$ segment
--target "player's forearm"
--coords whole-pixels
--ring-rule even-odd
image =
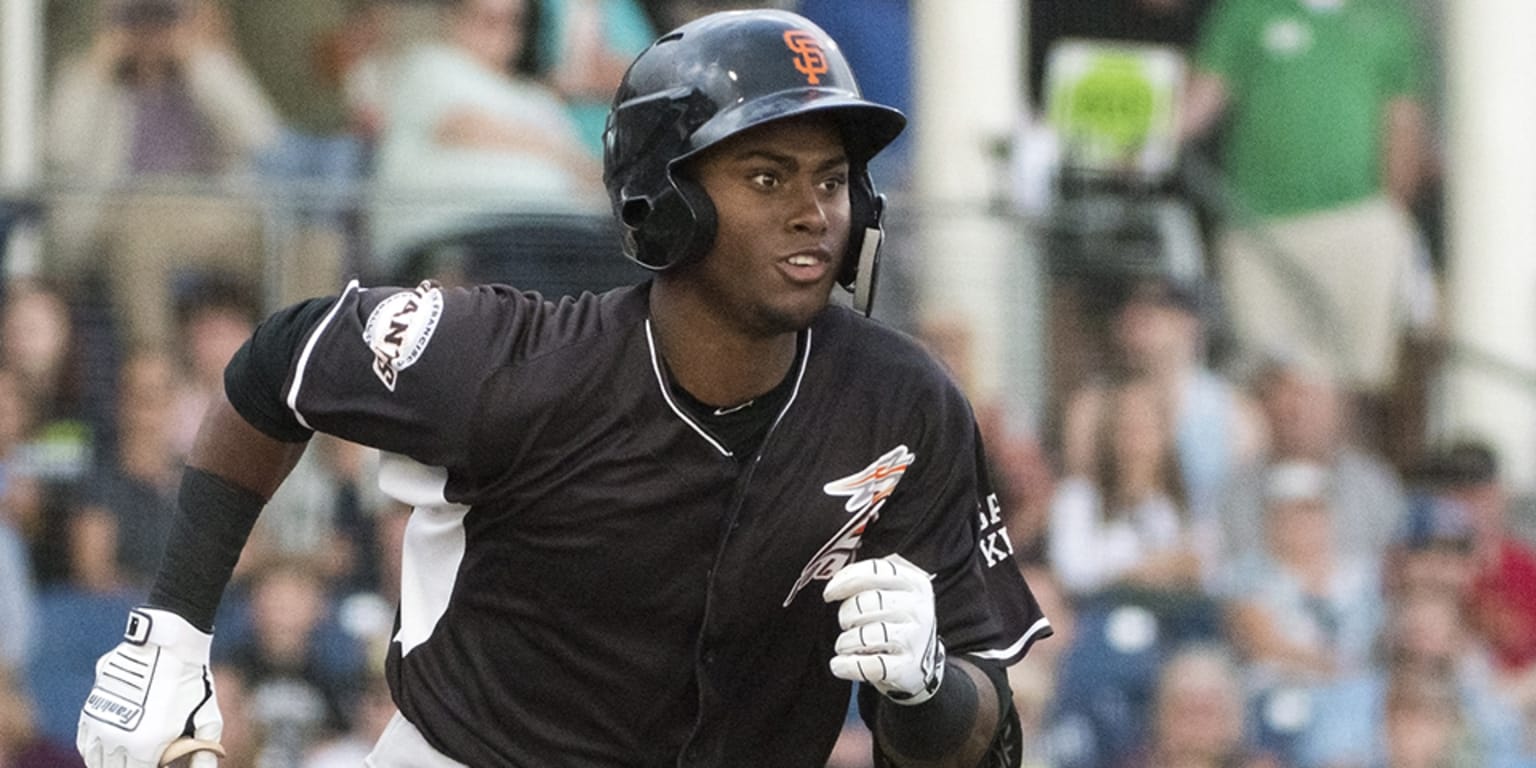
[[[876,737],[882,751],[892,764],[901,768],[977,768],[981,766],[996,735],[1004,712],[997,684],[975,664],[962,658],[947,659],[944,681],[933,698],[919,705],[905,706],[880,696],[874,723]]]
[[[273,495],[302,455],[307,442],[285,442],[272,438],[251,424],[222,396],[209,410],[202,422],[187,464],[225,479],[232,484],[249,491],[265,500]]]
[[[229,404],[221,399],[204,419],[178,494],[178,510],[157,577],[150,594],[149,604],[175,612],[204,632],[212,632],[213,616],[262,507],[289,472],[303,451],[304,443],[284,443],[265,436],[240,417]]]

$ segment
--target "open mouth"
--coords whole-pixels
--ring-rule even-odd
[[[793,282],[800,283],[813,283],[822,279],[830,268],[830,260],[825,253],[818,251],[806,251],[793,254],[779,262],[781,271]]]

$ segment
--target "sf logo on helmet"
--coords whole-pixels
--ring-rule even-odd
[[[812,34],[801,30],[789,30],[784,33],[784,42],[791,52],[795,53],[794,65],[797,70],[806,76],[809,85],[819,85],[819,76],[828,72],[828,62],[820,43]]]

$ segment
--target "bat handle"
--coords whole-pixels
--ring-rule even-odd
[[[184,737],[174,741],[166,748],[159,761],[159,766],[170,766],[177,761],[198,752],[206,751],[211,752],[221,758],[225,757],[225,751],[221,744],[215,741]]]

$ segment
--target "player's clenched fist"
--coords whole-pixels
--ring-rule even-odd
[[[190,753],[192,768],[213,768],[223,753],[217,743],[222,731],[222,719],[214,695],[212,679],[208,666],[211,637],[174,613],[159,609],[140,608],[131,610],[123,642],[96,662],[96,681],[82,709],[77,732],[77,747],[89,768],[153,768]]]
[[[899,555],[855,562],[834,573],[823,593],[827,602],[840,601],[839,622],[844,631],[838,636],[830,666],[836,678],[868,683],[897,703],[912,705],[928,700],[938,690],[943,678],[945,650],[937,636],[931,575]]]

